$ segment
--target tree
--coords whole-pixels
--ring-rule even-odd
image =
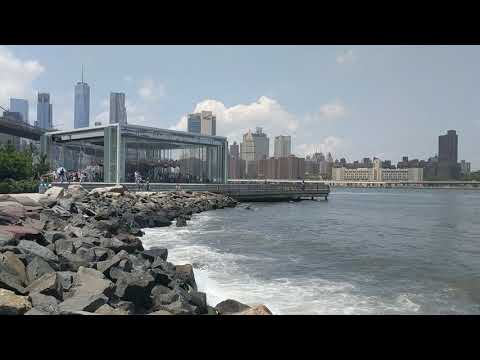
[[[17,151],[13,145],[9,144],[0,148],[0,182],[7,179],[18,180],[24,180],[32,178],[32,156],[31,152],[27,151]]]

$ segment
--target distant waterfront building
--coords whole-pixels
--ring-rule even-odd
[[[110,95],[110,101],[109,122],[110,124],[117,123],[124,125],[128,124],[127,123],[127,116],[125,102],[125,93],[118,93],[112,92]]]
[[[256,164],[254,164],[255,161],[263,159],[267,159],[269,156],[269,139],[265,133],[264,134],[261,127],[257,127],[255,133],[252,133],[250,129],[243,137],[243,141],[240,145],[240,158],[246,161],[246,173],[247,177],[256,177]]]
[[[464,161],[466,160],[461,160],[460,167],[460,171],[461,175],[466,176],[470,175],[471,171],[471,163],[469,162]]]
[[[188,114],[188,132],[194,133],[198,133],[203,135],[207,135],[216,136],[216,116],[213,115],[211,111],[203,111],[199,113]]]
[[[277,158],[286,157],[290,155],[291,153],[291,136],[287,136],[279,135],[281,136],[276,136],[274,140],[274,157]]]
[[[26,123],[29,123],[29,119],[28,112],[29,108],[28,104],[28,100],[11,98],[10,101],[10,111],[12,112],[16,112],[20,113],[22,117],[22,121]]]
[[[98,121],[97,121],[93,124],[96,126],[101,126],[102,124],[102,122]]]
[[[90,103],[90,88],[88,84],[83,81],[83,67],[82,70],[82,80],[76,84],[75,88],[74,111],[74,128],[84,128],[89,127]]]
[[[287,157],[264,159],[256,161],[257,167],[257,178],[264,179],[301,179],[305,178],[305,158],[299,158],[293,155]]]
[[[53,123],[52,104],[50,104],[50,94],[46,93],[38,93],[37,104],[37,119],[36,126],[48,130],[53,128]]]
[[[342,167],[334,167],[332,170],[332,179],[336,181],[405,181],[418,182],[423,181],[423,168],[410,168],[392,169],[382,168],[382,163],[380,159],[375,159],[372,163],[372,168],[365,168],[367,167],[352,169]]]

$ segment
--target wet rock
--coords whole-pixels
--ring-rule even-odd
[[[175,278],[179,279],[189,285],[194,289],[197,290],[197,286],[195,280],[193,269],[192,265],[188,264],[184,264],[186,265],[176,265],[175,268]]]
[[[26,270],[29,283],[30,283],[36,280],[45,274],[55,272],[55,270],[44,260],[41,257],[35,256],[32,261],[28,263]]]
[[[133,302],[137,308],[141,307],[145,308],[149,308],[151,305],[150,293],[155,283],[153,276],[147,273],[124,273],[124,275],[117,280],[116,285],[115,295],[120,299]]]
[[[61,298],[61,294],[59,294],[58,289],[58,281],[56,273],[48,273],[43,275],[39,278],[33,282],[27,287],[27,291],[31,294],[35,293],[39,293],[44,295],[51,296],[58,298]]]
[[[52,296],[48,296],[38,293],[33,293],[28,297],[32,304],[35,309],[51,314],[59,314],[59,308],[58,306],[59,302],[56,298]]]
[[[168,249],[161,247],[151,247],[151,248],[142,252],[141,255],[148,260],[152,262],[156,259],[155,258],[159,257],[163,260],[166,261],[168,256]]]
[[[38,244],[32,241],[25,240],[21,240],[18,245],[18,248],[27,253],[40,257],[48,262],[58,262],[58,257],[51,251],[45,247]]]
[[[160,305],[158,306],[158,310],[163,310],[168,312],[174,315],[193,315],[197,313],[198,311],[196,307],[190,304],[184,300],[180,298],[177,299],[177,300],[169,304],[165,305]]]
[[[231,299],[227,299],[227,300],[221,302],[215,306],[215,308],[218,312],[219,314],[224,315],[236,313],[246,310],[250,309],[250,307],[235,300]]]
[[[176,226],[178,227],[182,227],[187,226],[187,221],[185,217],[183,216],[179,216],[178,218],[177,216],[176,222]]]
[[[155,283],[160,285],[167,286],[170,284],[173,279],[172,275],[158,268],[151,270],[151,273],[155,280]]]
[[[9,272],[20,280],[20,284],[24,286],[28,283],[28,280],[25,266],[23,262],[19,259],[17,255],[12,252],[6,252],[0,255],[0,270],[1,272],[3,267],[3,269]]]
[[[207,300],[206,293],[202,292],[194,291],[189,292],[190,298],[190,303],[197,307],[198,310],[200,314],[204,314],[208,312],[207,305]]]
[[[28,311],[33,307],[26,296],[21,296],[17,295],[13,292],[5,289],[0,289],[0,315],[22,315]]]
[[[152,304],[153,304],[152,308],[155,310],[160,309],[163,305],[167,305],[179,299],[178,293],[172,290],[165,286],[160,285],[156,285],[151,292]]]
[[[273,315],[271,311],[264,305],[257,305],[250,308],[237,313],[233,313],[232,315]]]

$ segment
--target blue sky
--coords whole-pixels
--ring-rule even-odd
[[[480,153],[476,145],[480,129],[479,98],[480,70],[480,46],[201,46],[0,46],[0,105],[7,106],[9,97],[24,97],[30,100],[30,123],[36,118],[36,91],[51,92],[54,122],[60,128],[73,127],[73,89],[81,74],[81,65],[85,64],[85,80],[91,87],[91,121],[106,121],[108,117],[108,99],[110,91],[126,92],[128,122],[160,127],[184,129],[186,113],[198,110],[214,110],[218,119],[218,134],[239,141],[243,133],[261,125],[273,141],[273,137],[280,134],[292,135],[293,151],[301,156],[314,150],[331,151],[335,158],[345,157],[351,161],[370,155],[397,161],[404,155],[414,158],[426,158],[438,152],[438,135],[455,128],[459,134],[459,157],[472,162],[472,168],[480,169]]]

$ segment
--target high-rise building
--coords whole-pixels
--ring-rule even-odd
[[[36,126],[47,130],[53,128],[53,117],[52,104],[50,104],[50,94],[46,93],[38,93],[37,106],[37,121]]]
[[[90,88],[88,84],[83,81],[83,67],[82,70],[82,80],[76,84],[75,89],[74,112],[74,128],[82,128],[89,127],[90,103]]]
[[[293,155],[287,157],[277,158],[263,159],[256,161],[258,178],[263,179],[303,179],[306,173],[305,166],[306,166],[304,158],[298,158]]]
[[[470,175],[471,169],[471,163],[469,162],[464,161],[466,160],[461,160],[460,167],[460,171],[461,175],[466,176]]]
[[[269,157],[269,139],[265,133],[264,134],[261,127],[257,127],[255,133],[252,134],[252,136],[255,146],[254,144],[255,152],[255,160],[268,159]]]
[[[277,158],[286,157],[290,155],[291,153],[291,138],[290,136],[286,136],[280,135],[281,136],[276,136],[274,140],[274,157]]]
[[[460,173],[460,166],[458,163],[458,136],[455,130],[448,130],[446,135],[439,136],[439,143],[438,166],[438,171],[437,176],[441,179],[455,179],[459,177]]]
[[[197,133],[204,135],[208,135],[215,136],[216,134],[216,116],[213,115],[211,111],[202,111],[199,113],[188,114],[188,132]]]
[[[127,116],[125,102],[125,93],[116,93],[112,92],[110,95],[110,103],[109,122],[110,124],[115,123],[123,124],[123,125],[127,124]]]
[[[239,159],[240,157],[239,145],[238,145],[236,141],[234,141],[234,142],[230,147],[230,156],[235,159]]]
[[[24,122],[29,123],[28,112],[28,101],[24,99],[19,99],[11,98],[10,101],[10,111],[13,112],[17,112],[21,114],[23,123]]]

